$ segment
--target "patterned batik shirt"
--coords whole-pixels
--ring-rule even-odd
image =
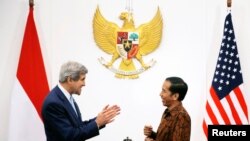
[[[190,141],[191,129],[191,120],[189,115],[185,109],[182,105],[182,103],[181,103],[178,105],[171,110],[167,109],[165,110],[162,117],[161,122],[156,133],[154,132],[152,133],[151,138],[155,139],[155,141]]]

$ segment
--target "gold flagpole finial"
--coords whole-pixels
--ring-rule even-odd
[[[232,0],[227,0],[227,7],[230,8],[232,4]]]
[[[34,0],[29,0],[29,4],[31,8],[32,7],[34,6]]]

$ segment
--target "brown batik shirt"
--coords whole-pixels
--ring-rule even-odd
[[[182,105],[182,103],[170,110],[166,109],[163,114],[161,121],[161,122],[156,133],[154,131],[150,137],[154,139],[156,140],[154,141],[190,141],[191,129],[191,120],[189,115],[185,109]]]

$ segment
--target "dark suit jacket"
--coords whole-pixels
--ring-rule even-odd
[[[57,85],[48,95],[45,100],[43,104],[42,111],[42,117],[44,124],[47,141],[83,141],[92,137],[99,135],[99,130],[94,118],[87,121],[82,121],[81,114],[78,107],[76,103],[75,104],[76,109],[78,114],[78,117],[76,114],[73,108],[70,103],[66,97],[59,88]]]

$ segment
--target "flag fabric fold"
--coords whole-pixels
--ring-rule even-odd
[[[248,114],[247,105],[244,97],[243,86],[243,78],[241,69],[240,60],[237,48],[237,44],[235,38],[235,33],[233,28],[232,17],[230,11],[225,19],[224,25],[224,29],[222,41],[216,66],[209,93],[207,99],[205,109],[205,114],[203,122],[203,131],[208,138],[208,125],[238,125],[249,124],[248,118]]]
[[[46,141],[45,134],[43,124],[41,117],[41,110],[43,101],[48,93],[49,92],[49,88],[41,50],[36,28],[33,15],[33,5],[30,5],[30,7],[26,25],[19,60],[16,77],[12,95],[11,94],[11,99],[9,125],[9,132],[8,141]]]

